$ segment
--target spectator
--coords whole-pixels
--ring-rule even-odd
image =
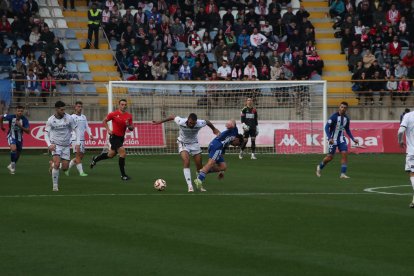
[[[219,79],[224,80],[231,80],[231,68],[228,64],[226,60],[223,60],[221,64],[223,64],[218,68],[217,73],[217,75]]]
[[[396,80],[395,79],[394,75],[391,75],[386,84],[386,90],[390,93],[392,101],[392,104],[394,104],[395,98],[397,95],[398,84]]]
[[[388,51],[392,58],[395,59],[399,59],[402,49],[401,43],[399,41],[398,36],[394,36],[393,39],[394,40],[390,43],[389,44]]]
[[[260,81],[261,80],[270,80],[270,70],[268,65],[266,64],[262,64],[264,65],[260,68],[258,77]]]
[[[171,34],[169,29],[166,29],[163,35],[162,42],[162,49],[167,50],[171,50],[175,49],[175,41],[172,35]]]
[[[362,61],[362,58],[357,47],[353,50],[353,54],[348,57],[348,67],[351,72],[355,69],[354,68],[358,61]]]
[[[62,53],[58,50],[56,50],[55,53],[54,65],[53,66],[54,68],[58,66],[58,64],[63,64],[61,65],[66,66],[66,62],[67,62],[65,57],[64,57],[63,53]]]
[[[192,79],[195,80],[205,80],[205,71],[200,61],[201,60],[196,60],[195,65],[192,69]]]
[[[222,54],[217,60],[217,65],[222,64],[223,61],[226,61],[228,65],[232,64],[232,61],[227,50],[224,50]]]
[[[45,49],[47,54],[50,56],[54,55],[57,50],[59,50],[60,53],[64,54],[65,52],[64,47],[57,37],[54,37],[53,41],[47,45],[46,49]]]
[[[365,52],[364,56],[363,57],[363,62],[364,66],[366,69],[370,68],[376,59],[374,55],[373,55],[369,49],[368,48]]]
[[[410,84],[408,80],[407,81],[406,76],[402,76],[400,81],[398,83],[398,95],[400,98],[401,103],[404,105],[406,105],[407,96],[409,95],[410,91]]]
[[[173,54],[170,59],[170,73],[173,74],[178,72],[183,62],[181,57],[178,55],[178,51],[174,51]]]
[[[29,69],[26,78],[26,95],[31,96],[38,96],[39,94],[39,87],[38,78],[36,74],[34,73],[32,69]],[[36,104],[37,106],[37,103]]]
[[[408,73],[407,67],[405,66],[403,61],[399,61],[399,63],[395,66],[395,70],[394,73],[395,77],[399,79],[403,77],[406,77]]]
[[[307,66],[303,63],[303,60],[299,60],[296,66],[295,65],[294,74],[294,78],[298,80],[307,80],[309,77],[309,73],[310,73]]]
[[[186,60],[191,69],[192,68],[193,68],[195,64],[195,60],[193,56],[191,55],[190,51],[187,50],[185,53],[185,55],[183,59],[184,60]]]
[[[182,64],[179,68],[178,74],[179,80],[191,80],[192,76],[191,68],[190,67],[187,60],[183,60]]]
[[[243,80],[244,76],[243,75],[243,71],[241,66],[239,65],[241,64],[235,64],[232,70],[231,75],[231,79],[234,80],[239,81]]]
[[[7,19],[6,15],[3,15],[0,21],[0,35],[5,36],[6,36],[10,39],[12,39],[14,38],[14,34],[13,36],[11,26]]]
[[[291,61],[290,60],[286,60],[285,63],[282,68],[284,76],[287,80],[291,80],[293,78],[294,74],[294,66],[293,66]]]
[[[403,58],[402,60],[404,64],[407,68],[410,68],[414,66],[414,56],[412,50],[408,50],[406,54]]]
[[[213,79],[217,80],[218,79],[217,77],[217,73],[212,62],[211,61],[208,65],[208,66],[205,71],[206,72],[206,76],[207,80],[211,80]]]
[[[138,70],[138,80],[152,80],[154,79],[152,73],[152,69],[150,65],[149,64],[148,60],[146,60],[142,62]]]
[[[42,51],[41,54],[38,59],[39,64],[43,67],[49,72],[50,71],[52,71],[53,63],[51,57],[47,55],[45,51]]]
[[[188,48],[193,56],[194,56],[200,52],[203,48],[201,44],[201,41],[199,36],[196,31],[194,29],[188,37]]]
[[[213,44],[212,44],[209,32],[206,31],[203,36],[202,43],[203,51],[206,53],[208,53],[212,52],[213,48]]]
[[[83,49],[90,49],[92,42],[92,36],[94,35],[95,39],[94,43],[94,47],[95,49],[99,49],[99,27],[101,23],[102,17],[102,11],[98,9],[97,8],[97,4],[93,1],[91,8],[88,12],[88,37],[85,48]]]
[[[199,61],[201,65],[204,69],[208,67],[209,63],[210,63],[208,58],[206,54],[202,52],[203,53],[198,54],[197,58],[195,60],[196,62]]]
[[[53,72],[53,76],[55,80],[61,80],[63,81],[68,79],[68,73],[66,69],[62,63],[59,63],[57,67],[55,68]],[[66,85],[66,82],[60,82],[60,84],[65,85]]]
[[[329,8],[329,13],[331,17],[331,18],[338,17],[343,18],[343,17],[345,13],[345,8],[344,4],[342,0],[333,0]]]
[[[401,16],[399,10],[396,9],[396,5],[394,4],[392,4],[390,10],[388,10],[386,14],[386,18],[387,22],[388,22],[393,26],[398,24],[400,20]]]
[[[166,78],[167,73],[167,69],[165,68],[163,64],[161,64],[159,59],[156,59],[154,64],[151,68],[151,72],[154,80],[165,80]]]
[[[49,74],[48,72],[47,76],[46,76],[42,79],[41,86],[42,91],[40,95],[43,101],[43,103],[46,103],[47,101],[47,97],[51,96],[52,94],[56,92],[56,82],[53,78],[50,72]]]
[[[321,74],[322,76],[322,70],[324,66],[324,63],[320,56],[318,55],[317,51],[313,51],[309,57],[307,57],[307,63],[310,68],[310,70],[316,70],[320,76]]]
[[[40,38],[41,34],[39,32],[37,27],[34,27],[31,32],[29,38],[30,43],[36,50],[40,50],[42,47],[43,46],[40,40]]]
[[[384,80],[381,75],[379,71],[375,71],[372,80],[369,84],[370,87],[369,90],[375,93],[379,93],[379,104],[381,105],[384,103],[382,102],[384,95],[385,97],[385,84]]]
[[[274,65],[270,67],[271,71],[270,69],[271,80],[278,80],[280,76],[280,75],[283,71],[282,67],[281,66],[279,61],[276,61]]]
[[[251,45],[250,40],[250,35],[248,34],[247,33],[246,29],[243,29],[241,34],[239,36],[237,41],[239,42],[237,43],[241,50],[250,50]]]
[[[243,57],[242,56],[241,51],[236,51],[236,52],[233,59],[231,63],[231,67],[234,68],[236,64],[240,65],[240,68],[243,69],[244,69],[245,66]]]
[[[253,31],[252,35],[250,37],[250,43],[254,51],[258,50],[263,51],[261,50],[266,51],[266,47],[265,44],[267,40],[267,39],[263,34],[259,33],[257,28],[254,28]]]
[[[258,72],[256,66],[252,64],[254,63],[251,61],[247,61],[247,65],[244,69],[243,76],[244,74],[245,79],[249,80],[253,80],[253,76],[258,76]]]

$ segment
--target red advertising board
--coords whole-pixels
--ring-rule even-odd
[[[294,128],[292,129],[279,129],[275,130],[275,140],[274,142],[276,153],[286,154],[309,153],[322,153],[325,142],[323,138],[323,134],[321,129],[315,130]],[[357,153],[377,153],[384,152],[383,134],[381,129],[353,129],[352,133],[355,139],[359,141],[359,146],[355,147],[353,142],[350,142],[346,136],[346,138],[348,143],[349,151]]]
[[[137,123],[134,123],[134,131],[127,131],[125,137],[124,146],[128,148],[146,148],[165,147],[166,145],[163,125],[154,125],[150,122],[141,122]],[[46,144],[44,140],[45,130],[45,122],[30,122],[30,134],[24,134],[24,148],[46,148]],[[94,140],[89,139],[87,134],[86,137],[85,145],[90,148],[101,148],[105,146],[107,138],[107,131],[101,122],[89,122],[89,124]],[[6,132],[0,131],[0,148],[8,148],[6,136]]]

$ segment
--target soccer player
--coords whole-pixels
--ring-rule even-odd
[[[358,141],[354,139],[354,138],[350,130],[350,119],[346,114],[348,107],[348,102],[341,102],[338,111],[330,116],[325,126],[325,132],[328,140],[329,146],[329,150],[327,155],[317,167],[316,174],[319,178],[321,175],[321,171],[333,158],[337,148],[339,152],[341,152],[342,157],[341,162],[341,171],[340,178],[346,179],[351,177],[346,175],[347,167],[347,162],[348,148],[347,143],[345,139],[344,132],[345,131],[351,140],[358,146]]]
[[[80,146],[80,134],[75,122],[71,116],[65,112],[65,103],[61,101],[57,101],[55,104],[56,113],[47,120],[45,131],[46,131],[45,140],[49,149],[52,153],[53,158],[51,162],[50,161],[53,186],[53,191],[59,191],[58,185],[59,173],[60,167],[64,172],[68,169],[70,158],[70,149],[72,133],[75,130],[76,141],[76,145]]]
[[[23,133],[28,133],[30,132],[28,119],[23,115],[24,107],[19,105],[16,109],[16,114],[8,114],[0,115],[0,128],[5,132],[5,128],[2,121],[9,121],[9,129],[7,134],[7,138],[10,149],[10,153],[11,163],[7,167],[10,173],[11,174],[15,174],[16,164],[19,159],[22,150],[23,144]]]
[[[258,118],[257,109],[253,105],[253,100],[249,97],[246,101],[246,106],[242,109],[241,114],[241,120],[243,132],[244,140],[242,144],[241,149],[239,154],[239,158],[242,159],[245,148],[249,137],[251,138],[251,159],[257,159],[255,155],[256,143],[255,144],[256,137],[259,133],[258,124]]]
[[[220,172],[219,177],[223,176],[222,172],[223,172],[227,169],[227,165],[224,160],[223,155],[225,152],[225,150],[230,144],[234,146],[240,146],[243,141],[243,135],[238,133],[235,120],[231,120],[226,123],[226,130],[221,133],[215,138],[210,142],[208,149],[209,158],[207,163],[203,166],[194,182],[197,188],[201,191],[206,191],[203,186],[203,183],[205,179],[207,174],[211,172]]]
[[[72,159],[69,164],[69,169],[64,173],[69,177],[69,172],[71,168],[75,165],[79,173],[79,175],[83,177],[88,176],[83,170],[82,161],[85,151],[85,132],[87,132],[91,140],[94,139],[90,130],[86,116],[82,112],[83,108],[83,104],[80,100],[75,103],[75,113],[71,115],[75,122],[77,126],[78,130],[80,134],[80,145],[75,145],[76,137],[76,133],[72,131],[72,139],[73,151],[75,154],[75,158]]]
[[[185,179],[187,183],[188,188],[188,192],[194,192],[192,184],[191,176],[190,163],[190,155],[192,156],[196,166],[197,172],[202,168],[202,157],[201,155],[202,151],[198,141],[198,137],[197,136],[200,129],[206,126],[206,125],[210,127],[214,134],[217,135],[220,133],[214,126],[210,121],[198,119],[196,114],[192,113],[187,117],[189,118],[184,118],[177,116],[172,115],[163,120],[159,121],[153,121],[154,124],[159,124],[170,121],[174,120],[179,128],[179,137],[177,138],[178,150],[179,153],[183,162],[183,171]]]
[[[414,190],[414,112],[410,112],[405,114],[402,120],[400,127],[398,131],[398,141],[402,149],[406,146],[403,139],[404,134],[405,132],[407,146],[406,151],[406,157],[405,170],[409,173],[410,177],[410,181]],[[414,208],[414,195],[412,201],[408,207]]]
[[[126,111],[127,109],[127,101],[124,99],[120,99],[119,102],[118,110],[110,113],[107,116],[103,121],[103,123],[107,131],[110,136],[109,143],[110,141],[110,148],[108,152],[102,152],[99,156],[94,156],[92,160],[90,165],[91,169],[95,166],[97,162],[107,159],[112,158],[118,154],[119,154],[119,166],[121,174],[121,179],[125,181],[129,180],[131,178],[125,174],[125,165],[126,151],[123,145],[124,139],[125,134],[127,129],[131,131],[133,130],[133,124],[132,115]],[[113,128],[111,131],[108,124],[111,120]]]

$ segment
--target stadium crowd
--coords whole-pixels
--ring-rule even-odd
[[[107,0],[101,3],[102,13],[102,23],[108,38],[120,41],[116,48],[116,55],[121,71],[127,74],[129,80],[165,80],[170,73],[180,80],[262,80],[319,79],[324,65],[316,50],[314,27],[308,18],[310,14],[302,6],[295,14],[289,1],[272,0],[269,4],[264,0],[244,0],[240,1],[230,0],[200,0],[118,1]],[[282,16],[282,8],[287,10]],[[125,9],[125,14],[120,13]]]
[[[414,57],[413,52],[414,30],[414,24],[412,8],[412,1],[402,0],[398,1],[386,0],[363,1],[333,0],[330,6],[330,15],[337,20],[333,27],[341,29],[336,32],[336,36],[341,38],[341,51],[347,54],[349,70],[354,81],[352,88],[358,99],[365,98],[359,103],[374,104],[374,95],[378,94],[378,104],[382,106],[384,97],[390,97],[393,105],[398,97],[401,105],[406,105],[407,96],[411,93],[412,82],[406,79],[414,79]]]

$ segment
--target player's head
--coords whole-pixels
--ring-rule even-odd
[[[79,115],[82,113],[83,106],[83,102],[81,101],[76,101],[75,104],[75,113]]]
[[[186,123],[189,128],[193,128],[196,124],[197,123],[197,119],[198,119],[196,114],[194,113],[190,113],[187,119],[187,122]]]
[[[340,103],[339,109],[339,113],[342,115],[344,115],[346,112],[348,108],[348,103],[344,101]]]
[[[409,107],[408,109],[407,107],[405,110],[405,113],[409,113],[410,111]]]
[[[234,119],[230,119],[227,123],[226,121],[225,127],[228,129],[230,129],[236,127],[236,121]]]
[[[22,105],[18,105],[16,108],[16,116],[19,117],[23,116],[24,108]]]
[[[253,106],[253,102],[252,98],[248,97],[246,100],[246,106],[251,107]]]
[[[56,115],[59,117],[63,117],[63,116],[65,113],[65,106],[66,106],[64,102],[62,101],[58,101],[55,103]]]
[[[238,133],[235,137],[235,138],[231,143],[232,145],[236,147],[241,145],[243,143],[244,139],[243,135]]]
[[[121,112],[125,112],[127,108],[127,103],[126,99],[120,99],[118,103],[119,103],[119,109]]]

